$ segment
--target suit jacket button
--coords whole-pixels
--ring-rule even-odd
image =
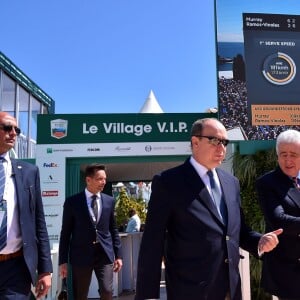
[[[231,239],[230,238],[227,234],[226,236],[226,239],[227,241]]]
[[[225,260],[225,263],[229,264],[227,263],[229,263],[229,259],[227,257]]]

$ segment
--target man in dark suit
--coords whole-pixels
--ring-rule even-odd
[[[191,134],[191,142],[192,156],[183,164],[154,176],[152,183],[152,192],[149,204],[145,228],[141,243],[138,264],[136,295],[136,300],[159,299],[162,257],[164,257],[167,296],[168,300],[222,300],[226,299],[237,300],[242,299],[241,293],[239,269],[239,246],[258,256],[258,252],[264,252],[272,250],[278,243],[277,235],[281,230],[270,233],[263,236],[246,226],[240,206],[240,191],[238,179],[218,167],[224,159],[228,142],[226,128],[216,119],[207,118],[195,122],[192,127]],[[210,182],[208,174],[214,177],[214,181]]]
[[[300,218],[300,192],[299,188],[300,174],[300,132],[296,130],[287,130],[279,134],[276,141],[276,149],[278,164],[276,169],[264,175],[258,179],[256,185],[258,194],[258,198],[265,218],[266,226],[266,230],[272,230],[278,227],[283,228],[283,233],[279,238],[280,242],[277,248],[263,256],[262,285],[266,291],[282,299],[300,299]]]
[[[39,171],[37,167],[29,163],[9,157],[9,150],[13,148],[17,137],[20,133],[16,119],[6,112],[0,112],[0,140],[1,172],[1,176],[4,180],[0,187],[0,299],[11,299],[22,300],[29,299],[31,294],[31,284],[35,285],[35,292],[37,297],[41,297],[46,295],[51,285],[51,280],[52,266],[49,239],[45,222],[40,186]]]
[[[121,243],[115,220],[114,213],[115,202],[114,198],[102,192],[106,183],[106,171],[103,165],[95,163],[87,166],[85,172],[86,187],[85,190],[66,199],[64,205],[62,225],[59,247],[59,256],[60,274],[63,278],[68,275],[67,268],[68,261],[70,262],[72,273],[72,280],[74,300],[87,300],[89,288],[93,271],[94,271],[98,281],[101,300],[112,300],[113,276],[113,272],[120,272],[122,265]]]

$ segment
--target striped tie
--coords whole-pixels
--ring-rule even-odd
[[[7,207],[6,202],[3,198],[5,183],[5,173],[3,163],[4,158],[2,156],[0,159],[0,209],[2,217],[2,221],[0,229],[0,250],[1,250],[6,246],[7,238]]]
[[[300,178],[296,177],[291,178],[293,179],[295,186],[299,191],[300,189]]]
[[[97,223],[98,217],[98,206],[97,199],[97,195],[94,195],[90,198],[92,198],[91,206],[94,214],[95,219],[95,223]]]

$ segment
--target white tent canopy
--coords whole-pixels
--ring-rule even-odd
[[[139,112],[140,113],[163,113],[163,111],[158,102],[152,90],[150,90],[150,92],[143,106]]]

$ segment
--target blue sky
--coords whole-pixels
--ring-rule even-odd
[[[134,113],[140,111],[151,89],[165,113],[196,112],[204,112],[208,107],[217,107],[217,89],[214,8],[214,0],[59,0],[46,1],[36,0],[21,1],[21,0],[1,2],[1,42],[0,50],[56,101],[56,113]],[[241,41],[241,12],[258,12],[300,14],[300,2],[293,0],[280,1],[276,0],[217,0],[218,16],[218,35],[220,40],[233,41]]]
[[[1,51],[9,58],[39,86],[55,100],[57,113],[135,113],[141,109],[151,89],[165,113],[193,112],[200,112],[217,105],[217,97],[215,55],[214,6],[212,0],[91,0],[54,0],[50,1],[32,0],[24,1],[18,0],[1,2],[1,25],[6,30],[1,30]]]

